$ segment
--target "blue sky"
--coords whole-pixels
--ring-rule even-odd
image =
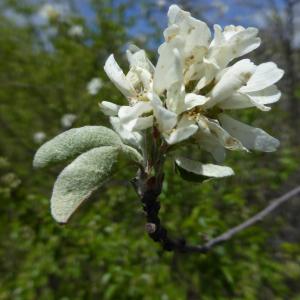
[[[190,1],[196,6],[198,2],[204,5],[208,4],[213,5],[216,9],[207,15],[208,18],[211,18],[212,21],[220,23],[222,25],[228,24],[234,20],[237,20],[248,25],[253,26],[257,24],[256,16],[253,14],[253,10],[240,6],[235,5],[236,0],[202,0],[196,1]],[[89,4],[89,0],[75,0],[77,6],[80,10],[82,14],[88,18],[92,18],[94,14]],[[226,13],[221,17],[217,16],[216,11],[217,11],[217,7],[221,5],[226,8]],[[130,13],[137,15],[139,15],[140,7],[139,1],[137,1],[135,7],[133,7]],[[257,2],[261,5],[267,5],[267,0],[253,0],[253,3]],[[283,0],[276,0],[278,7],[282,7]],[[115,3],[126,3],[126,0],[116,0]],[[167,12],[167,6],[161,9],[162,14]],[[151,0],[154,4],[159,2],[161,0]],[[175,0],[171,3],[178,4],[179,1]],[[163,19],[159,20],[165,23]],[[158,4],[155,5],[159,8]]]
[[[268,11],[267,5],[269,1],[263,0],[252,0],[252,3],[258,3],[266,8],[259,10],[252,10],[244,6],[237,6],[235,3],[239,1],[243,3],[244,0],[191,0],[195,11],[200,10],[203,5],[207,5],[214,6],[215,8],[204,13],[204,17],[212,24],[217,23],[223,26],[231,24],[237,25],[261,27],[266,26],[265,16]],[[145,0],[143,1],[136,1],[134,6],[128,9],[127,15],[133,15],[137,17],[137,21],[133,27],[129,29],[129,32],[132,36],[144,38],[146,32],[151,31],[152,27],[143,18],[142,7],[141,3],[153,4],[151,6],[152,10],[150,15],[163,30],[167,24],[167,14],[168,6],[171,2],[177,4],[181,1],[175,0],[172,2],[165,0]],[[81,15],[82,15],[93,24],[93,20],[95,13],[90,5],[90,0],[74,0],[75,4]],[[31,0],[38,4],[53,3],[60,5],[68,5],[69,1],[67,0]],[[21,15],[17,15],[12,11],[5,12],[8,16],[17,20],[21,23],[24,22]],[[299,29],[297,32],[297,45],[300,44],[300,0],[299,2],[299,14],[296,13],[296,18],[299,25]],[[283,0],[275,0],[279,9],[283,7]],[[125,3],[129,0],[109,0],[116,4],[121,3]],[[219,15],[218,11],[223,11],[223,14]],[[169,4],[161,5],[164,1]],[[197,7],[197,3],[201,3],[198,9]]]
[[[199,3],[200,5],[213,5],[215,9],[205,13],[205,18],[212,24],[217,23],[223,26],[231,24],[238,25],[242,25],[246,27],[252,26],[260,28],[266,26],[266,15],[270,10],[268,7],[268,1],[264,0],[252,0],[252,3],[257,3],[263,7],[261,10],[255,10],[248,8],[243,5],[236,5],[237,2],[243,3],[244,0],[190,0],[194,7]],[[138,36],[143,37],[145,32],[149,31],[149,24],[141,17],[141,2],[152,3],[155,12],[151,15],[162,29],[166,27],[167,23],[167,15],[168,5],[171,3],[178,4],[178,0],[171,2],[167,0],[147,0],[143,1],[136,1],[136,5],[128,10],[128,14],[137,16],[137,22],[134,27],[129,29],[129,33],[133,36],[137,37]],[[93,19],[94,13],[89,4],[89,0],[75,0],[77,6],[81,13],[89,20]],[[296,12],[296,18],[298,18],[299,24],[299,29],[296,33],[297,46],[300,44],[300,0],[299,3],[299,18]],[[275,0],[278,9],[283,12],[284,0]],[[128,0],[110,0],[115,3],[126,3]],[[221,9],[220,8],[223,9],[224,14],[222,16],[216,12]],[[170,3],[162,7],[158,4],[163,2]]]
[[[201,0],[202,4],[216,4],[216,9],[206,14],[206,18],[208,19],[213,23],[217,22],[223,26],[233,23],[242,22],[241,24],[252,26],[257,24],[251,24],[251,20],[247,17],[251,14],[249,14],[249,10],[245,9],[242,10],[235,5],[231,4],[236,0],[212,0]],[[129,33],[135,36],[141,36],[149,30],[147,22],[140,17],[141,13],[141,6],[139,1],[137,1],[135,6],[128,11],[128,15],[129,14],[137,16],[138,20],[134,27],[129,30]],[[153,0],[151,1],[156,7],[155,11],[152,16],[157,22],[162,29],[166,27],[167,23],[167,15],[168,5],[162,6],[164,7],[159,6],[158,1],[164,1],[162,0]],[[89,0],[75,0],[77,7],[80,11],[87,19],[92,20],[94,16],[94,13],[89,4]],[[219,16],[217,8],[220,4],[225,8],[226,12],[222,17]],[[126,2],[126,0],[115,0],[114,3]],[[171,3],[178,4],[176,0]],[[236,19],[236,22],[232,21]],[[198,3],[194,1],[193,3]]]

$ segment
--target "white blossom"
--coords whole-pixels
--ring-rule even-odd
[[[80,25],[74,25],[70,27],[68,31],[68,34],[73,37],[82,37],[84,35],[84,31],[82,26]]]
[[[98,94],[99,90],[103,87],[103,83],[101,79],[99,78],[93,78],[87,85],[87,90],[90,95],[94,95]]]
[[[61,119],[61,123],[62,127],[67,129],[68,128],[72,127],[73,124],[77,118],[78,117],[74,114],[69,113],[64,115],[63,115]]]
[[[39,16],[43,19],[47,21],[53,21],[57,20],[61,18],[65,15],[67,10],[66,6],[63,5],[46,3],[40,9],[38,13]]]
[[[104,67],[107,74],[110,79],[127,99],[129,105],[125,106],[121,106],[117,107],[106,101],[101,103],[100,106],[105,114],[112,116],[116,116],[119,120],[119,128],[124,128],[126,132],[139,131],[152,127],[153,123],[153,115],[151,115],[153,109],[148,97],[148,92],[152,91],[153,81],[154,67],[147,57],[144,50],[141,50],[134,46],[132,46],[130,50],[127,51],[127,56],[130,66],[129,72],[125,75],[115,60],[113,54],[109,57]],[[116,122],[116,118],[112,119]]]
[[[268,152],[275,151],[280,142],[261,129],[249,126],[233,119],[226,114],[226,110],[240,109],[255,107],[263,111],[267,111],[271,109],[269,105],[278,101],[281,95],[275,84],[282,78],[284,72],[274,62],[268,62],[256,65],[248,59],[236,60],[259,47],[261,42],[256,28],[230,25],[223,29],[218,25],[214,25],[214,35],[213,37],[208,26],[203,22],[194,18],[188,12],[181,10],[177,5],[173,5],[169,8],[168,17],[168,26],[164,32],[165,41],[158,49],[159,57],[155,68],[147,57],[145,51],[134,47],[127,51],[127,55],[130,66],[129,72],[125,75],[115,60],[112,54],[108,59],[104,68],[109,78],[127,99],[129,105],[121,106],[105,101],[99,105],[105,114],[110,116],[114,127],[125,140],[141,144],[143,132],[149,128],[156,126],[168,145],[177,144],[188,139],[197,144],[204,150],[210,152],[217,161],[223,161],[225,157],[225,150],[258,150]],[[208,165],[205,170],[222,170]],[[227,174],[228,169],[222,169]],[[202,165],[198,165],[198,172]]]
[[[46,138],[46,136],[45,132],[40,131],[35,133],[34,132],[33,138],[34,142],[38,144],[40,144],[44,142]]]

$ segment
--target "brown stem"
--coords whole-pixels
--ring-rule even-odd
[[[234,227],[203,245],[187,245],[184,239],[172,239],[168,236],[168,232],[162,225],[159,216],[160,203],[159,203],[158,198],[161,192],[163,181],[163,175],[156,177],[152,177],[148,178],[146,174],[140,171],[137,177],[131,181],[142,203],[144,212],[146,213],[147,222],[145,228],[149,236],[156,242],[160,243],[165,251],[174,251],[186,253],[187,252],[202,253],[206,253],[216,246],[227,241],[240,232],[262,220],[271,213],[278,207],[292,198],[300,194],[300,186],[297,187],[280,197],[274,200],[264,209],[249,219],[235,227]]]
[[[152,240],[161,244],[163,249],[167,251],[177,251],[184,252],[185,246],[185,241],[182,239],[171,239],[168,235],[168,233],[164,226],[161,223],[159,216],[160,204],[158,198],[161,193],[164,175],[156,176],[158,177],[153,176],[149,178],[145,173],[139,171],[138,175],[132,182],[135,189],[140,198],[144,211],[146,215],[147,222],[145,226],[146,231]]]

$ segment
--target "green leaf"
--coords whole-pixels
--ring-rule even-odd
[[[100,126],[86,126],[84,127],[71,129],[67,131],[60,134],[46,143],[40,147],[35,155],[33,162],[33,167],[38,168],[43,167],[69,159],[71,159],[82,153],[94,148],[102,146],[110,146],[121,145],[123,144],[118,134],[112,130],[108,128]]]
[[[143,158],[139,152],[134,148],[130,146],[126,145],[123,145],[121,148],[122,151],[127,157],[129,159],[136,162],[141,165],[143,164]]]
[[[81,155],[63,170],[57,179],[55,183],[51,200],[51,212],[55,220],[61,223],[66,223],[71,216],[84,200],[85,200],[111,176],[120,151],[120,147],[108,146],[97,148],[95,148]]]
[[[203,164],[199,162],[182,157],[177,157],[175,160],[176,169],[184,180],[195,182],[202,182],[211,178],[218,178],[230,176],[234,174],[233,170],[229,167],[216,165],[212,164]]]

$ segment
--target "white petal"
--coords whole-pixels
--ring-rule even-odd
[[[190,13],[185,11],[181,9],[176,5],[171,5],[168,12],[169,24],[170,25],[176,24],[179,28],[179,34],[184,37],[186,41],[185,46],[185,52],[188,56],[192,52],[195,47],[204,46],[208,46],[211,35],[210,31],[206,23],[203,22],[192,17]]]
[[[242,56],[254,50],[260,46],[261,42],[260,38],[257,37],[258,32],[257,28],[250,27],[246,29],[240,26],[241,27],[231,26],[227,26],[229,27],[225,27],[224,34],[225,35],[225,39],[229,41],[230,45],[231,43],[233,48],[232,55],[232,59],[235,58]],[[235,32],[236,34],[233,33]]]
[[[177,157],[175,161],[176,161],[177,165],[189,172],[199,175],[218,178],[230,176],[234,175],[234,171],[229,167],[216,165],[212,164],[203,164],[199,162],[182,157]]]
[[[131,121],[136,119],[142,115],[142,114],[147,113],[152,111],[152,107],[150,102],[142,102],[142,101],[137,103],[133,106],[121,106],[119,110],[118,115],[120,119],[123,123],[127,123]]]
[[[138,49],[138,50],[134,52],[131,49],[126,51],[127,58],[129,62],[131,67],[138,67],[146,70],[153,74],[155,69],[153,65],[149,59],[148,58],[145,51],[143,50]]]
[[[214,135],[217,137],[221,145],[223,145],[226,149],[233,150],[246,150],[243,146],[241,142],[237,139],[232,136],[223,128],[216,122],[214,121],[209,121],[208,124],[208,126],[212,133]]]
[[[153,116],[149,116],[145,117],[140,117],[132,120],[127,123],[123,123],[124,128],[125,128],[129,131],[139,131],[147,129],[153,126]]]
[[[222,27],[218,24],[214,25],[214,38],[211,43],[209,49],[207,57],[208,60],[213,60],[218,66],[221,69],[225,68],[228,63],[229,63],[231,59],[231,55],[230,54],[231,50],[230,46],[227,42],[222,31]]]
[[[178,114],[182,113],[185,109],[185,105],[184,101],[185,97],[185,89],[184,85],[180,82],[174,82],[169,88],[167,92],[166,105],[168,109]]]
[[[173,80],[169,81],[169,84],[167,88],[167,94],[166,105],[168,109],[178,114],[179,114],[184,111],[184,104],[185,90],[183,82],[183,68],[179,51],[179,50],[174,48],[172,52],[175,60],[172,69],[172,79]]]
[[[193,135],[198,129],[198,126],[194,125],[188,125],[190,126],[175,129],[170,135],[171,136],[165,136],[165,138],[168,144],[172,145],[180,142],[187,139]]]
[[[254,106],[253,105],[248,97],[244,94],[238,93],[234,93],[231,97],[220,103],[217,105],[222,109],[241,109],[246,108]]]
[[[255,128],[235,120],[225,114],[220,114],[218,117],[223,127],[233,136],[242,142],[242,143],[246,148],[251,149],[257,150],[265,152],[271,152],[275,151],[279,146],[280,142],[276,139],[271,136],[261,129],[259,128]]]
[[[211,33],[206,23],[191,17],[189,20],[190,25],[186,28],[186,32],[181,33],[184,34],[182,35],[186,34],[186,44],[184,50],[186,55],[190,55],[194,53],[195,53],[194,49],[198,49],[202,47],[208,47],[209,45],[210,40],[211,36]]]
[[[261,110],[264,111],[269,111],[271,108],[264,105],[264,104],[259,101],[259,97],[250,97],[248,94],[234,93],[230,98],[220,103],[218,106],[223,109],[240,109],[252,107],[256,107]]]
[[[153,87],[155,92],[159,95],[165,91],[169,89],[170,86],[176,82],[183,82],[182,59],[180,52],[183,46],[183,40],[176,37],[169,43],[164,43],[159,49],[159,53],[160,55],[156,67],[154,77]]]
[[[212,154],[212,155],[216,161],[220,163],[224,161],[225,159],[226,153],[225,149],[221,144],[218,138],[214,135],[210,133],[207,133],[207,131],[199,131],[197,134],[196,138],[199,143],[199,146],[206,151]]]
[[[248,53],[260,46],[261,40],[257,37],[258,31],[256,28],[248,28],[246,29],[241,26],[233,26],[233,25],[225,27],[224,32],[218,24],[214,26],[215,33],[215,37],[210,46],[208,58],[214,58],[221,69],[226,67],[232,60]]]
[[[148,70],[138,67],[136,67],[134,71],[137,75],[139,84],[140,83],[142,83],[143,86],[146,91],[150,90],[152,86],[153,81],[152,76],[152,75]]]
[[[261,104],[271,104],[276,102],[280,99],[281,95],[281,93],[274,84],[271,86],[265,89],[255,92],[251,92],[247,93],[248,96],[255,101]]]
[[[149,91],[152,87],[153,80],[152,78],[152,74],[146,69],[140,67],[134,66],[130,68],[130,69],[126,76],[127,81],[131,83],[131,84],[136,90],[140,90],[142,85],[143,90]]]
[[[168,42],[169,42],[179,34],[180,30],[179,26],[175,24],[173,24],[171,25],[165,29],[163,33],[164,35],[165,41]]]
[[[284,73],[284,71],[278,68],[276,64],[272,62],[268,62],[266,63],[260,64],[256,69],[253,75],[249,80],[246,86],[242,87],[239,91],[245,93],[259,91],[271,86],[277,82],[281,79]]]
[[[184,61],[186,70],[185,71],[185,83],[189,82],[191,80],[195,80],[200,79],[201,73],[207,68],[202,68],[203,70],[198,70],[205,55],[207,52],[211,37],[211,33],[206,23],[203,22],[192,17],[190,13],[185,11],[181,9],[176,5],[172,5],[169,10],[168,17],[169,15],[169,27],[165,30],[164,34],[166,42],[168,43],[177,39],[183,41],[182,45],[178,47],[182,56],[182,60]]]
[[[184,72],[184,81],[187,85],[190,81],[199,80],[201,77],[206,76],[207,72],[206,72],[209,67],[211,67],[210,65],[206,66],[205,65],[206,60],[205,56],[207,52],[207,48],[203,47],[195,47],[192,54],[193,55],[188,58],[188,64],[186,64]],[[218,71],[218,66],[217,69]]]
[[[227,71],[222,77],[219,82],[215,85],[210,94],[211,100],[204,107],[209,108],[224,100],[228,98],[242,86],[245,85],[254,72],[255,66],[249,59],[245,59],[236,63],[231,67]]]
[[[128,80],[127,80],[125,75],[115,60],[113,53],[112,55],[110,55],[105,64],[104,69],[106,73],[110,79],[121,92],[127,97],[133,97],[135,96],[135,92],[134,88]]]
[[[200,68],[199,67],[197,77],[202,79],[199,80],[195,89],[195,91],[199,91],[206,86],[211,83],[216,75],[220,69],[215,60],[213,59],[208,59],[204,58]]]
[[[142,143],[142,139],[143,139],[141,134],[137,132],[131,132],[125,129],[122,124],[119,118],[117,117],[110,117],[110,121],[114,130],[118,133],[124,142],[132,145],[137,148],[141,148]]]
[[[177,121],[177,114],[168,110],[164,108],[160,99],[157,95],[150,93],[149,92],[148,97],[152,104],[155,117],[159,127],[160,132],[166,132],[171,130],[176,125]]]
[[[189,110],[197,106],[200,106],[205,104],[205,103],[210,99],[204,96],[200,95],[198,95],[193,93],[189,93],[188,95],[187,93],[184,100],[185,104],[185,110]]]
[[[211,134],[211,131],[208,125],[209,121],[208,118],[202,115],[201,115],[197,117],[197,123],[199,127],[199,131],[200,131],[206,134]]]
[[[228,41],[240,33],[245,31],[245,28],[242,26],[229,25],[224,27],[223,35],[226,41]]]
[[[216,24],[215,24],[213,28],[214,28],[214,37],[212,41],[210,46],[211,48],[213,47],[217,47],[221,45],[221,44],[225,42],[225,38],[222,32],[222,27],[220,25]]]
[[[140,78],[139,74],[137,72],[137,67],[131,67],[125,77],[126,77],[126,79],[133,87],[136,91],[140,88],[141,81]],[[128,96],[129,100],[132,100],[132,98],[138,98],[136,97],[131,97],[133,96],[129,97]]]
[[[171,25],[175,23],[176,22],[176,18],[178,14],[182,11],[182,13],[186,14],[187,16],[191,15],[189,13],[184,11],[180,9],[180,7],[174,4],[172,4],[169,8],[168,13],[168,17],[169,25]]]
[[[105,115],[112,116],[117,116],[120,108],[120,106],[114,103],[106,101],[102,101],[99,105],[100,108]]]
[[[173,130],[171,134],[169,136],[165,135],[165,140],[166,138],[167,143],[171,145],[182,141],[189,138],[190,137],[198,130],[198,126],[192,121],[190,120],[186,117],[182,117],[182,118],[179,122],[177,128]]]
[[[189,119],[186,115],[183,115],[178,123],[178,126],[176,127],[182,128],[180,127],[185,127],[195,123],[194,120]]]

